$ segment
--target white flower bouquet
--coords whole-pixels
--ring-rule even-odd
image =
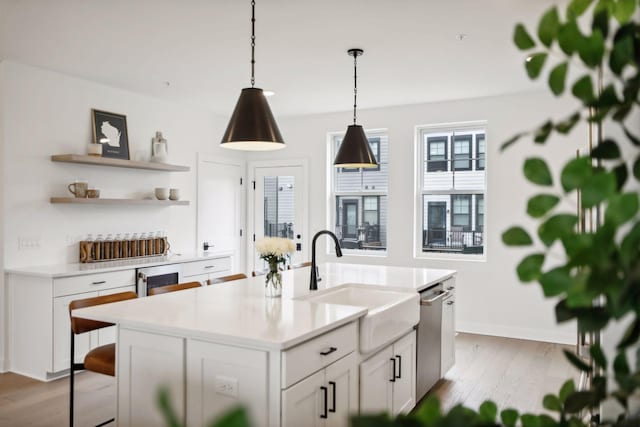
[[[279,270],[279,265],[284,264],[295,250],[295,245],[293,241],[285,238],[271,237],[266,237],[257,241],[255,247],[261,258],[269,264],[269,271],[266,276],[265,286],[269,296],[279,296],[281,292],[282,279]]]

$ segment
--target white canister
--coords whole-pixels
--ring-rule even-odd
[[[90,143],[87,147],[87,154],[90,156],[94,156],[101,157],[102,155],[102,144]]]

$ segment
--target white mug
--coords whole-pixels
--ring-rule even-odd
[[[169,192],[168,188],[162,187],[158,187],[160,188],[155,188],[155,192],[154,190],[155,195],[158,200],[167,200],[169,196]]]
[[[179,189],[175,188],[171,188],[170,191],[169,195],[169,199],[175,201],[179,200],[180,196],[180,194]]]

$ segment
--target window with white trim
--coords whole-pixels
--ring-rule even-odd
[[[329,220],[342,248],[346,253],[385,254],[387,246],[387,200],[388,178],[388,138],[385,132],[366,132],[369,143],[378,163],[378,167],[369,169],[357,168],[335,168],[331,162],[329,172],[332,177],[331,188],[332,207]],[[333,159],[342,141],[344,134],[335,134],[330,136],[330,144],[332,152],[330,158]]]
[[[484,205],[486,189],[486,131],[484,122],[428,126],[417,128],[418,181],[416,199],[417,256],[426,256],[442,254],[474,257],[482,257],[485,252],[485,214]]]

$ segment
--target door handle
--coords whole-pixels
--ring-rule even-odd
[[[336,383],[332,381],[330,381],[329,384],[332,388],[332,408],[329,409],[329,412],[335,413],[336,411]]]
[[[398,375],[394,377],[397,379],[401,379],[401,373],[402,359],[400,355],[397,355],[395,356],[398,361]]]
[[[324,419],[328,418],[328,412],[327,414],[328,406],[328,391],[327,387],[321,386],[321,390],[323,393],[324,407],[324,413],[319,416]]]
[[[437,301],[446,297],[450,295],[450,291],[441,291],[437,296],[430,299],[421,299],[420,301],[420,305],[425,306],[430,306]]]
[[[393,365],[392,367],[393,371],[392,376],[390,380],[390,382],[395,382],[396,378],[396,360],[395,358],[391,358],[390,361],[391,361]]]
[[[330,347],[329,350],[323,351],[319,353],[324,356],[325,356],[330,354],[338,350],[337,349],[336,347]]]

